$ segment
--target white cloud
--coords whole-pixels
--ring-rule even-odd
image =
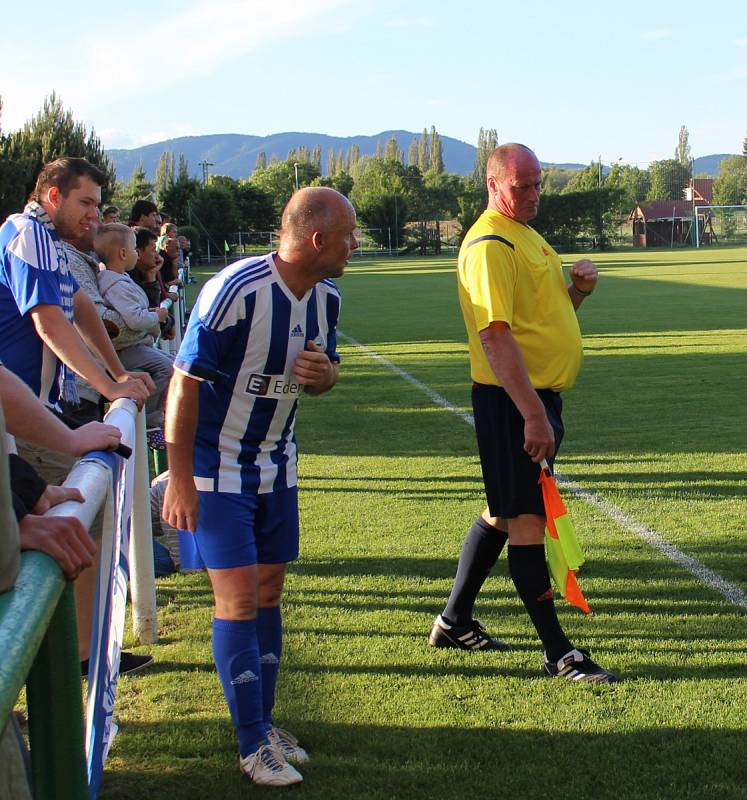
[[[734,43],[737,47],[743,48],[747,48],[747,37],[746,37],[738,39],[734,41]]]
[[[171,139],[187,136],[198,135],[204,131],[198,131],[190,124],[179,121],[172,126],[165,128],[133,135],[132,131],[119,128],[106,128],[96,129],[96,132],[106,149],[130,149]]]
[[[56,30],[41,34],[35,46],[34,69],[19,70],[10,66],[28,62],[27,43],[16,39],[5,42],[0,74],[4,102],[3,125],[5,130],[17,129],[40,107],[44,97],[56,88],[66,106],[78,115],[91,116],[90,109],[107,99],[114,108],[118,102],[132,102],[133,96],[168,95],[169,89],[191,77],[211,75],[227,64],[239,62],[254,51],[278,45],[276,58],[283,59],[282,45],[295,38],[312,36],[320,31],[345,30],[344,9],[369,5],[352,0],[274,0],[270,3],[265,0],[191,0],[175,16],[172,9],[150,10],[151,17],[145,29],[141,16],[111,9],[112,16],[89,16],[85,25],[62,31]],[[270,61],[262,70],[272,67]]]

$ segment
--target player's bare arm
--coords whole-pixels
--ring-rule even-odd
[[[196,530],[199,506],[199,500],[194,483],[193,452],[199,407],[199,381],[175,369],[170,383],[164,425],[164,433],[167,444],[169,471],[169,478],[164,498],[162,517],[173,527],[194,532]]]
[[[524,449],[535,463],[539,463],[543,458],[551,458],[555,451],[555,440],[553,430],[548,421],[544,406],[530,381],[523,357],[508,325],[503,322],[492,322],[490,326],[480,332],[480,338],[490,365],[500,384],[506,391],[522,415],[525,421],[524,433],[525,437]]]
[[[313,395],[318,395],[330,390],[336,383],[339,377],[339,365],[330,361],[326,353],[320,350],[312,340],[307,343],[308,349],[300,353],[294,365],[294,375],[297,381],[303,385],[306,393]]]

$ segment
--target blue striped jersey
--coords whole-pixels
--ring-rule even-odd
[[[55,405],[60,397],[60,377],[61,365],[57,358],[38,335],[29,313],[36,305],[45,304],[60,306],[69,322],[73,320],[73,296],[79,287],[68,268],[67,260],[56,232],[47,228],[35,219],[24,214],[10,215],[0,229],[0,358],[6,367],[23,379],[45,404]]]
[[[200,381],[199,412],[194,451],[195,485],[202,491],[267,493],[297,485],[297,453],[294,427],[297,403],[303,387],[293,377],[293,366],[298,355],[311,339],[334,362],[339,362],[336,346],[336,328],[340,307],[340,293],[332,280],[319,281],[300,301],[289,290],[276,270],[273,255],[244,259],[225,268],[206,283],[194,305],[174,368]]]

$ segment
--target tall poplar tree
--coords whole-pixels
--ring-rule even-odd
[[[682,125],[679,132],[678,143],[675,152],[675,160],[679,162],[680,164],[689,166],[691,162],[691,149],[689,143],[689,134],[686,126]]]
[[[418,139],[413,138],[410,142],[408,150],[408,166],[418,166],[419,160],[419,143]]]
[[[254,169],[257,170],[265,169],[267,166],[267,159],[265,151],[260,151],[257,156]]]
[[[184,154],[180,153],[178,161],[177,174],[177,182],[185,182],[190,180],[188,161]]]
[[[388,160],[399,160],[398,156],[399,152],[397,140],[395,136],[392,136],[387,142],[385,149],[384,158]]]
[[[442,173],[444,170],[442,144],[440,137],[434,125],[431,127],[430,146],[430,160],[429,169],[436,173]]]
[[[419,146],[418,161],[418,165],[420,172],[424,174],[430,168],[430,144],[427,130],[424,128],[421,135]]]
[[[162,198],[175,181],[175,175],[176,167],[174,155],[169,151],[164,151],[161,155],[155,173],[154,186],[159,204]]]
[[[352,171],[353,167],[360,161],[361,155],[360,148],[358,144],[355,143],[350,146],[347,157],[348,168],[348,172]]]
[[[485,186],[487,161],[491,153],[498,145],[497,131],[494,129],[486,129],[480,128],[478,137],[477,150],[473,174],[474,182],[479,186]]]
[[[310,157],[310,161],[313,166],[321,173],[321,144],[317,143],[313,149]]]

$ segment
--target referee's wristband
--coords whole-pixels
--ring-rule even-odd
[[[591,291],[584,291],[578,288],[575,284],[571,284],[569,288],[574,291],[579,295],[583,297],[586,297],[592,294],[593,290]]]

